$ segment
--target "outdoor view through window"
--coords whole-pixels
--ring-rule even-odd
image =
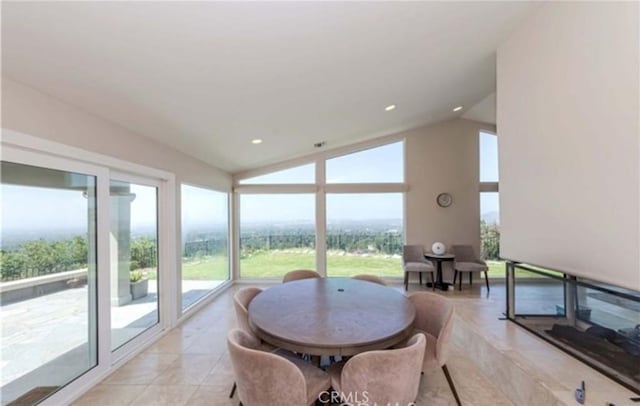
[[[368,273],[383,276],[402,276],[401,256],[403,242],[403,193],[376,193],[376,183],[395,184],[401,185],[404,181],[404,142],[389,144],[326,160],[326,185],[340,184],[341,193],[326,193],[326,218],[327,276],[350,276],[362,273]],[[242,278],[281,277],[288,271],[303,268],[316,269],[316,195],[312,193],[274,193],[264,194],[240,193],[240,274]],[[240,185],[259,184],[265,185],[300,184],[315,184],[315,164],[307,164],[240,181]]]
[[[96,207],[96,176],[7,162],[3,161],[1,169],[2,186],[1,283],[1,308],[2,328],[0,338],[1,347],[0,402],[4,405],[40,386],[40,396],[46,396],[97,365]]]
[[[499,196],[497,185],[499,181],[498,164],[498,140],[496,135],[484,132],[480,132],[479,137],[480,183],[488,186],[480,195],[481,245],[481,252],[482,256],[487,262],[490,268],[489,277],[504,277],[504,262],[499,260],[500,246],[499,242],[500,236],[499,223]]]

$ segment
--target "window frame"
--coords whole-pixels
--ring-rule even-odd
[[[367,141],[329,151],[318,152],[309,156],[239,173],[233,176],[234,224],[234,237],[233,242],[234,252],[239,253],[240,221],[240,200],[243,194],[260,194],[315,193],[316,199],[315,208],[316,260],[316,271],[325,277],[327,276],[326,259],[327,218],[326,209],[326,193],[358,194],[375,193],[402,193],[402,208],[403,242],[406,243],[406,193],[409,189],[406,179],[407,170],[406,137],[402,135],[392,135],[371,141]],[[384,182],[344,183],[326,183],[326,164],[327,160],[391,144],[402,142],[403,176],[403,181],[395,183]],[[312,184],[253,184],[240,183],[241,180],[315,162],[316,172],[316,182]],[[238,255],[234,255],[234,280],[240,280],[250,282],[270,281],[266,278],[255,280],[242,278]]]

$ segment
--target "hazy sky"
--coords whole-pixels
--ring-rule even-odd
[[[2,228],[7,230],[18,229],[61,229],[86,230],[88,222],[88,201],[81,191],[47,188],[8,185],[2,184]],[[155,188],[147,186],[131,185],[131,192],[135,197],[131,204],[131,220],[134,228],[139,227],[147,227],[155,225],[157,216],[156,211],[156,193]]]
[[[62,228],[87,229],[87,201],[79,191],[18,186],[3,184],[1,188],[2,228],[7,229]],[[399,142],[370,150],[328,160],[326,166],[328,183],[352,182],[400,182],[403,178],[403,143]],[[251,222],[268,220],[279,221],[306,221],[313,222],[315,214],[315,196],[311,194],[285,194],[281,195],[241,195],[242,222]],[[328,221],[398,218],[402,217],[402,194],[334,194],[327,196],[327,217]],[[187,227],[198,222],[219,224],[225,220],[227,207],[226,194],[184,185],[182,189],[183,197],[183,220]],[[154,225],[156,221],[156,195],[154,187],[131,185],[131,192],[136,196],[131,205],[131,217],[133,228]],[[498,177],[497,152],[497,140],[494,135],[481,133],[480,138],[481,167],[480,172],[480,181],[496,181]],[[311,183],[315,181],[315,165],[311,164],[261,177],[263,182]],[[481,197],[481,213],[498,211],[497,193],[483,193]]]
[[[495,182],[499,180],[498,173],[498,158],[497,139],[496,135],[480,132],[480,182]]]
[[[184,232],[195,226],[213,229],[219,228],[221,224],[226,224],[228,221],[227,209],[228,205],[228,197],[227,193],[220,192],[187,185],[181,185],[182,231]]]

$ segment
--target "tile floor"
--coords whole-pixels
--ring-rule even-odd
[[[234,379],[231,365],[226,348],[226,333],[236,325],[231,296],[240,288],[249,285],[235,285],[223,293],[205,308],[166,335],[160,340],[123,366],[75,402],[74,406],[99,405],[238,405],[238,398],[229,399],[228,395]],[[513,405],[480,371],[459,348],[453,347],[448,365],[464,405]],[[456,405],[442,371],[437,370],[424,375],[416,404],[437,406]],[[471,295],[478,297],[477,291]],[[412,290],[421,288],[413,286]]]

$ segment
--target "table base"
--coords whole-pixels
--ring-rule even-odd
[[[447,291],[449,290],[449,286],[453,285],[452,284],[444,282],[436,282],[435,284],[435,288],[443,291]],[[430,282],[429,282],[425,284],[427,285],[426,286],[431,288],[434,284]]]

